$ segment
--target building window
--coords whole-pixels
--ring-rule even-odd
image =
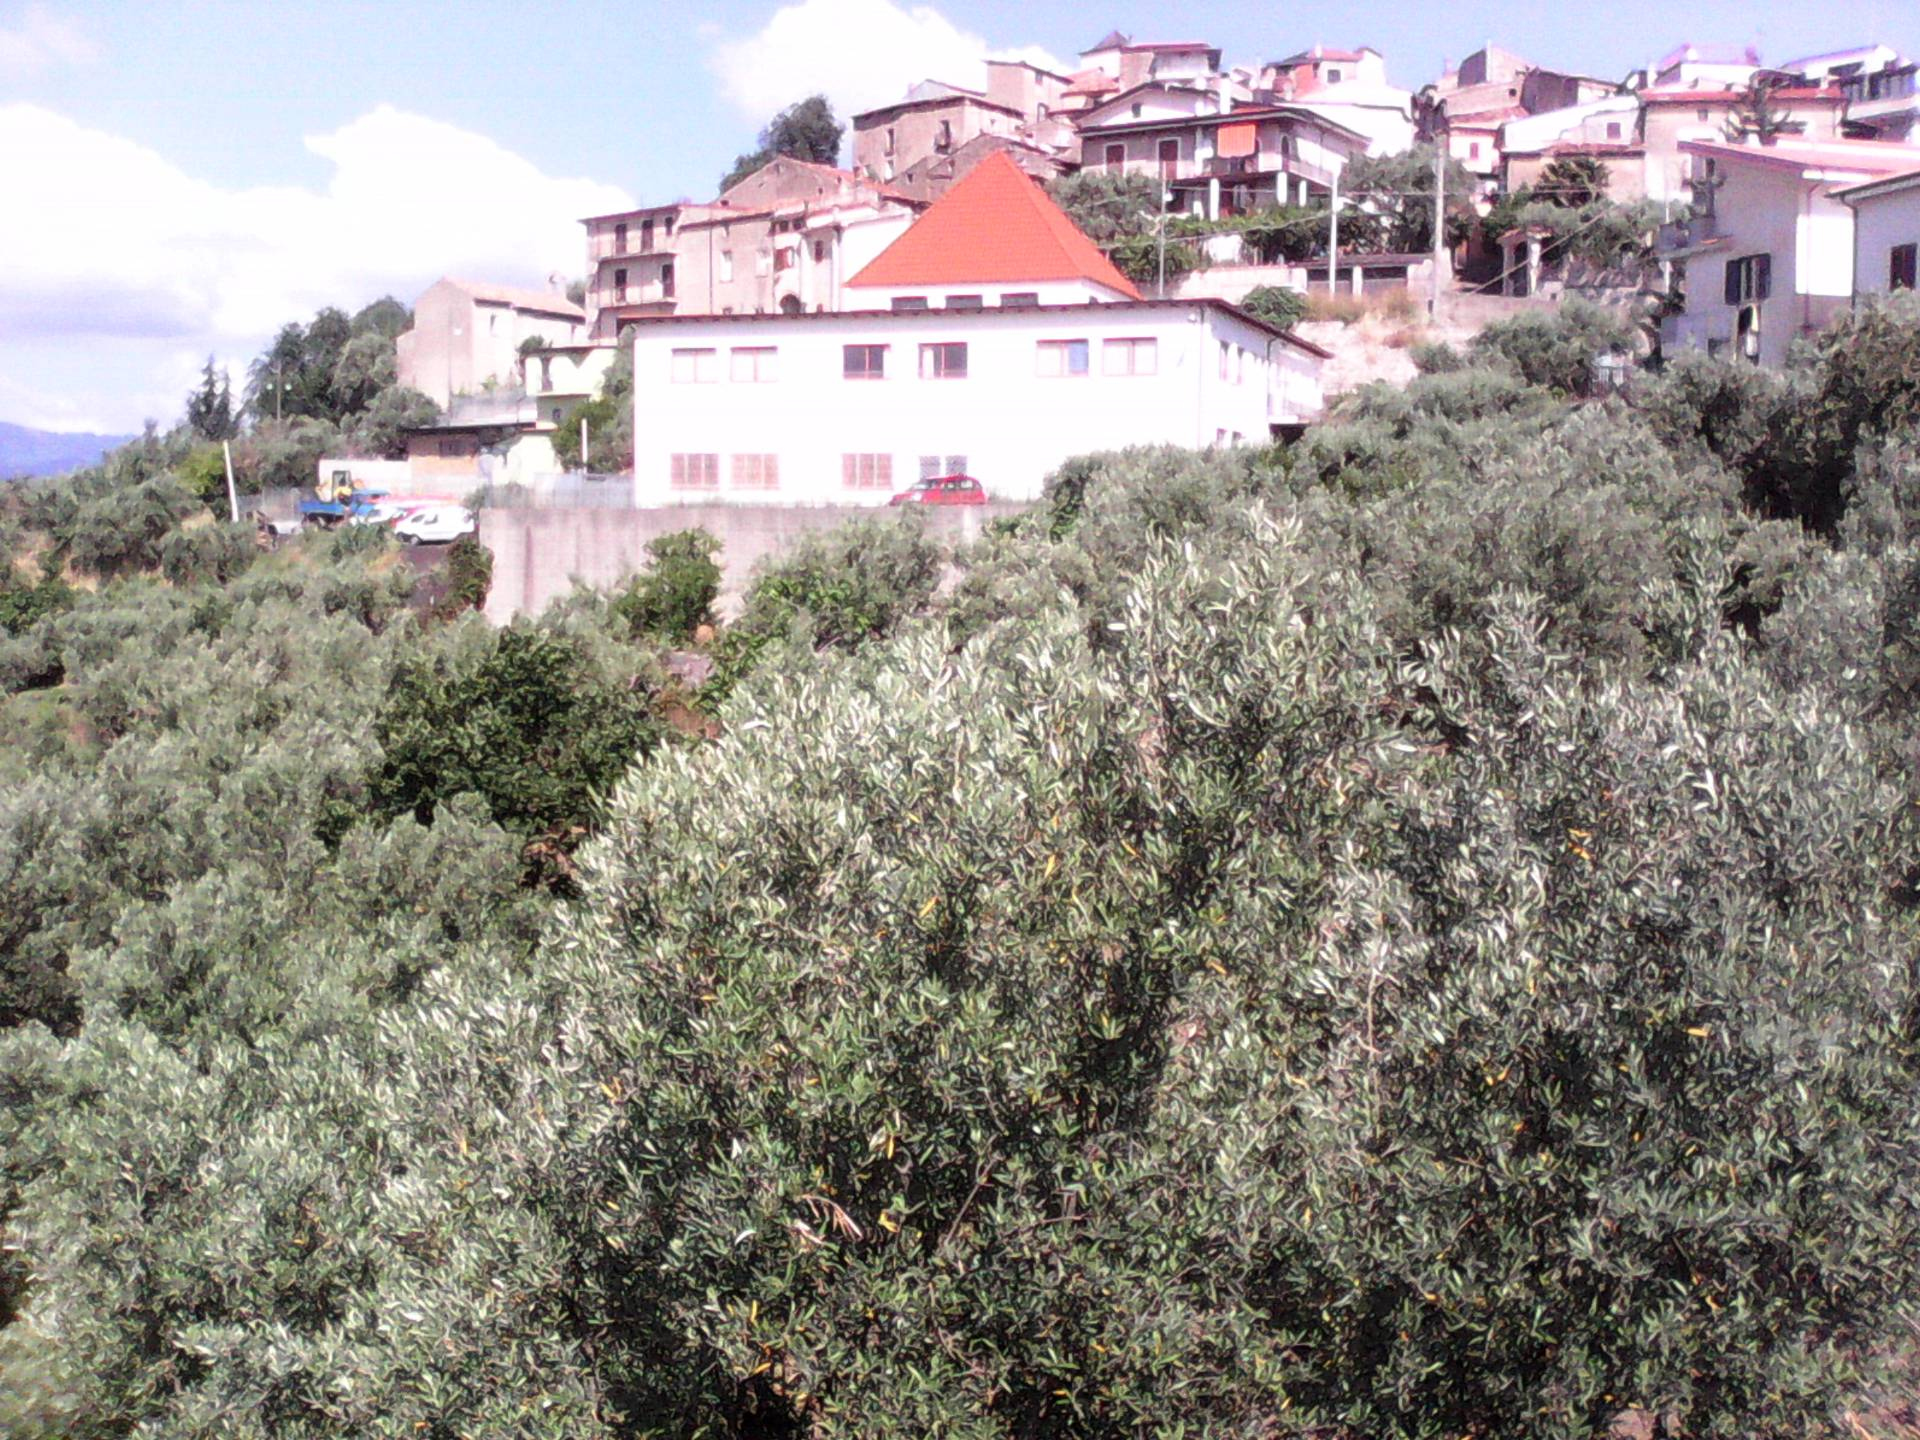
[[[1606,126],[1606,138],[1610,141],[1619,141],[1622,137],[1622,128],[1620,122],[1608,122]]]
[[[1697,120],[1703,124],[1709,120],[1709,111],[1705,108],[1700,108],[1697,112]]]
[[[628,238],[628,227],[624,222],[616,224],[614,232],[614,245],[615,253],[626,254]]]
[[[890,454],[868,453],[843,453],[843,486],[849,489],[878,490],[892,491],[892,458]]]
[[[877,380],[885,378],[885,366],[888,347],[884,345],[851,344],[843,346],[843,378],[851,380]]]
[[[1340,82],[1342,77],[1342,72],[1336,68],[1329,68],[1326,73],[1326,84],[1336,84]]]
[[[828,246],[826,240],[814,240],[812,247],[812,253],[814,261],[823,263],[827,257]]]
[[[643,220],[641,227],[641,252],[651,252],[654,247],[654,236],[655,222],[650,218]]]
[[[674,349],[671,358],[671,381],[676,384],[691,383],[715,383],[718,379],[718,359],[716,349]]]
[[[952,124],[950,120],[941,120],[939,124],[935,144],[936,152],[944,154],[951,150],[953,142]]]
[[[669,487],[678,490],[712,490],[718,488],[718,454],[673,453],[670,457]]]
[[[734,273],[733,256],[730,251],[721,251],[718,257],[718,278],[722,283],[732,281]]]
[[[896,312],[915,311],[923,311],[929,308],[928,301],[925,296],[899,296],[891,298],[890,309]]]
[[[1104,162],[1107,169],[1117,170],[1124,167],[1126,156],[1126,151],[1124,143],[1111,143],[1106,145],[1104,153]]]
[[[963,475],[967,473],[967,457],[963,455],[931,455],[919,457],[919,479],[928,480],[948,475]]]
[[[777,454],[736,454],[731,457],[730,488],[737,490],[753,490],[768,491],[777,489],[779,484]]]
[[[1107,339],[1103,345],[1103,371],[1110,376],[1149,376],[1157,373],[1157,341],[1152,338]]]
[[[1920,246],[1914,242],[1893,246],[1890,252],[1889,290],[1915,290],[1920,284]]]
[[[1724,298],[1726,305],[1737,306],[1762,302],[1769,298],[1771,278],[1771,255],[1761,254],[1741,258],[1728,262],[1725,273]]]
[[[550,416],[551,421],[557,424],[562,420],[562,407],[551,407]]]
[[[896,152],[896,135],[893,127],[888,127],[885,132],[885,154],[892,157]]]
[[[1134,102],[1131,107],[1131,114],[1133,118],[1140,118],[1143,114],[1143,105],[1139,102]]]
[[[1176,138],[1158,141],[1157,155],[1161,177],[1166,180],[1176,178],[1180,159],[1180,141]]]
[[[1037,375],[1047,378],[1070,377],[1085,377],[1089,372],[1089,342],[1083,339],[1073,340],[1051,340],[1037,342]]]
[[[666,263],[661,268],[661,276],[662,294],[664,298],[672,298],[675,293],[675,279],[674,264]]]
[[[920,345],[920,374],[923,379],[935,378],[940,379],[967,378],[967,345],[963,343],[935,343]]]
[[[1038,292],[1006,292],[1000,298],[1000,303],[1003,308],[1028,308],[1037,307],[1039,303]]]
[[[978,294],[954,294],[947,297],[944,302],[945,308],[952,310],[977,310],[983,308],[983,297]]]
[[[1476,160],[1482,158],[1482,151],[1481,142],[1476,141],[1470,143],[1470,158]]]
[[[781,271],[793,268],[797,261],[797,247],[788,245],[778,248],[774,253],[774,271]]]
[[[623,302],[627,299],[628,281],[628,271],[624,268],[615,268],[613,279],[614,294],[616,302]]]
[[[731,380],[737,383],[769,383],[777,379],[777,349],[773,347],[734,347],[731,352]]]

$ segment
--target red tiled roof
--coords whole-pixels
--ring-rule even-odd
[[[1138,300],[1138,291],[1005,152],[987,157],[932,206],[893,243],[847,283],[852,287],[912,286],[1084,279]]]

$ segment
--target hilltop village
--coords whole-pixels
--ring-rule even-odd
[[[1443,339],[1571,295],[1605,302],[1642,322],[1648,350],[1697,347],[1772,364],[1860,296],[1913,285],[1920,228],[1920,103],[1914,63],[1881,44],[1764,64],[1758,52],[1685,44],[1624,78],[1589,77],[1488,43],[1416,89],[1397,82],[1380,51],[1318,44],[1277,59],[1233,64],[1206,42],[1140,40],[1114,31],[1088,47],[1069,74],[1014,60],[987,61],[984,90],[927,77],[890,105],[854,115],[840,165],[769,151],[715,197],[583,218],[584,282],[569,296],[449,277],[422,294],[398,346],[399,379],[441,407],[382,478],[391,483],[538,485],[571,469],[630,473],[633,502],[884,503],[909,482],[967,471],[995,498],[1029,500],[1052,465],[1089,447],[1130,443],[1239,444],[1296,434],[1352,383],[1412,374],[1401,352],[1430,330]],[[631,437],[596,458],[582,407],[631,406]]]

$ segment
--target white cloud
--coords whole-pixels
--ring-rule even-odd
[[[59,65],[83,65],[97,60],[99,51],[90,38],[76,25],[57,16],[41,4],[30,4],[24,10],[16,27],[0,26],[0,76],[12,79],[26,78]]]
[[[324,190],[287,187],[224,189],[188,175],[152,150],[34,105],[0,105],[0,190],[10,214],[32,220],[0,227],[0,396],[17,405],[50,371],[89,386],[62,403],[115,426],[137,426],[182,372],[183,357],[233,356],[241,365],[279,325],[331,304],[350,309],[388,292],[408,301],[444,273],[537,286],[550,274],[578,275],[585,266],[581,217],[630,204],[624,191],[589,180],[552,177],[484,136],[384,105],[305,145],[333,168]],[[33,425],[31,415],[0,415]]]
[[[984,86],[986,58],[1022,59],[1058,71],[1062,63],[1037,47],[994,49],[981,36],[962,30],[930,5],[903,7],[888,0],[799,0],[778,10],[758,33],[745,39],[714,44],[709,62],[726,98],[744,115],[761,122],[789,104],[815,93],[827,94],[841,118],[897,100],[912,83],[929,77],[976,88]]]

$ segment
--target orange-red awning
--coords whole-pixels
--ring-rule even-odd
[[[1257,153],[1257,127],[1253,122],[1221,125],[1218,131],[1216,143],[1216,155],[1222,158],[1234,158],[1252,156]]]

